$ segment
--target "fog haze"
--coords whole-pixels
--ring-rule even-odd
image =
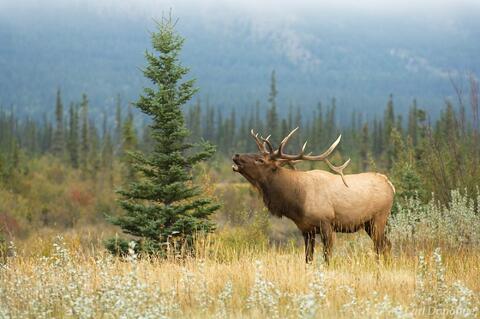
[[[400,109],[406,110],[414,97],[428,108],[440,108],[442,101],[452,95],[450,77],[462,82],[469,72],[479,73],[480,4],[474,0],[452,1],[349,1],[180,1],[89,1],[0,1],[0,69],[0,103],[14,107],[29,114],[36,114],[53,105],[55,90],[60,87],[68,101],[76,101],[82,92],[89,94],[95,110],[108,109],[118,93],[127,101],[134,101],[146,84],[140,70],[144,63],[143,52],[150,48],[149,32],[155,29],[154,21],[171,12],[179,18],[178,31],[187,38],[182,60],[191,70],[201,90],[198,97],[221,107],[252,106],[256,100],[266,103],[270,73],[275,68],[278,77],[280,106],[283,111],[292,104],[311,109],[320,101],[327,101],[335,96],[343,110],[360,109],[372,114],[382,109],[389,94],[393,92]]]

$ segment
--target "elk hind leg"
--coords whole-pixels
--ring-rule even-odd
[[[383,216],[379,216],[381,217],[376,217],[369,221],[365,223],[365,229],[367,233],[373,241],[375,250],[378,255],[382,254],[386,254],[390,251],[391,245],[390,241],[386,236],[385,231],[387,218]],[[388,216],[388,214],[385,215]]]
[[[305,260],[307,264],[312,263],[313,259],[315,242],[315,230],[310,230],[312,231],[303,232],[303,234],[305,245]]]

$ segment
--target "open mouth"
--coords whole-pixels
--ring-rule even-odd
[[[239,172],[240,168],[241,170],[241,164],[240,166],[238,162],[235,158],[233,159],[232,170],[235,172]]]

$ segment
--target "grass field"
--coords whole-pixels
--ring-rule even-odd
[[[253,318],[350,318],[354,317],[387,318],[478,318],[480,301],[480,253],[475,249],[435,249],[433,245],[425,245],[420,249],[395,246],[390,259],[378,261],[372,250],[372,245],[365,233],[337,237],[332,263],[328,266],[323,264],[319,252],[313,265],[305,265],[302,248],[294,244],[280,247],[262,245],[239,249],[225,244],[219,235],[202,240],[197,247],[197,258],[183,258],[151,259],[139,258],[132,252],[128,258],[114,258],[107,254],[100,245],[102,239],[90,232],[65,233],[64,237],[44,236],[17,243],[17,247],[10,247],[10,255],[0,269],[0,318]],[[318,243],[317,252],[322,248]]]

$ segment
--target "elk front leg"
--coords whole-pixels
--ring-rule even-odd
[[[303,232],[303,235],[305,243],[305,260],[307,264],[312,263],[313,259],[314,250],[315,242],[315,230],[311,230],[313,231]]]

